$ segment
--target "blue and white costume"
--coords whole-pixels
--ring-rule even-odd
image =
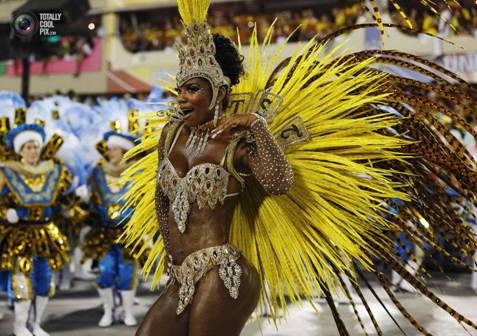
[[[129,187],[128,183],[121,181],[120,175],[129,165],[122,161],[115,164],[106,160],[101,160],[93,170],[89,180],[91,195],[90,201],[92,217],[92,230],[87,234],[83,247],[85,258],[98,259],[100,272],[96,281],[98,291],[103,302],[104,314],[99,324],[102,328],[112,325],[113,295],[113,288],[118,290],[121,295],[125,315],[124,324],[132,326],[137,324],[132,312],[133,302],[136,284],[137,262],[129,249],[117,243],[117,240],[123,231],[122,226],[131,216],[131,209],[124,208],[125,201],[123,196]],[[114,147],[118,148],[123,154],[135,145],[136,137],[116,130],[105,133],[103,140],[104,147],[108,152]]]
[[[40,327],[40,321],[50,296],[54,295],[54,281],[52,271],[61,269],[65,262],[69,262],[69,246],[66,236],[62,234],[55,223],[59,218],[69,211],[72,201],[70,192],[73,176],[63,164],[54,157],[62,141],[55,137],[45,146],[46,135],[42,123],[26,123],[26,110],[17,108],[15,119],[15,127],[6,134],[7,147],[2,148],[7,158],[0,168],[0,214],[5,223],[0,231],[1,268],[9,271],[8,288],[9,295],[15,302],[15,314],[14,333],[18,336],[28,336],[32,335],[26,324],[30,310],[35,312],[33,334],[39,336],[49,335]],[[32,141],[42,151],[38,162],[32,164],[18,159],[23,147]],[[33,301],[35,309],[29,309]],[[3,118],[4,123],[8,125],[7,118]]]
[[[122,223],[128,220],[131,215],[129,209],[121,209],[125,202],[122,198],[129,185],[121,183],[120,179],[120,175],[125,166],[119,167],[113,166],[106,161],[100,161],[91,174],[90,183],[92,194],[90,202],[91,206],[91,211],[97,216],[97,220],[87,237],[83,249],[88,257],[99,260],[100,273],[97,282],[98,288],[110,288],[115,286],[120,290],[129,290],[135,287],[134,284],[135,280],[134,275],[135,262],[129,254],[122,246],[116,243],[117,239],[122,232]]]

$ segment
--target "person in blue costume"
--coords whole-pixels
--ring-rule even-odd
[[[132,309],[136,284],[137,262],[130,250],[117,243],[117,240],[123,231],[122,226],[131,217],[131,209],[123,208],[125,201],[122,197],[130,185],[122,182],[119,175],[130,165],[123,160],[125,152],[134,147],[136,139],[133,135],[122,133],[118,128],[104,133],[103,144],[106,150],[102,153],[106,159],[99,162],[92,172],[89,182],[91,190],[91,213],[95,216],[92,230],[86,236],[83,248],[86,258],[91,258],[99,261],[99,274],[96,281],[97,288],[104,308],[104,313],[99,323],[99,327],[109,327],[113,322],[113,316],[114,300],[113,289],[117,289],[120,293],[124,310],[124,324],[128,326],[135,326],[137,322],[133,314]]]
[[[54,135],[46,145],[46,134],[40,119],[33,123],[26,124],[26,109],[16,109],[14,127],[9,129],[8,118],[2,118],[2,124],[7,125],[6,144],[1,149],[6,159],[0,167],[0,218],[6,222],[0,231],[1,268],[9,272],[8,283],[9,296],[14,302],[15,317],[13,331],[16,336],[48,336],[47,332],[41,328],[40,322],[50,297],[54,294],[54,284],[53,271],[61,269],[65,263],[69,261],[69,247],[67,239],[59,230],[55,223],[61,216],[76,217],[73,210],[74,196],[70,191],[72,176],[62,163],[53,157],[63,142],[60,137]],[[32,331],[27,326],[30,312],[32,315]]]

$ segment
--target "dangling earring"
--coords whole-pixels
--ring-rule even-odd
[[[217,102],[215,106],[215,109],[213,122],[213,126],[216,127],[218,122],[220,112],[220,108],[219,104],[221,103]]]

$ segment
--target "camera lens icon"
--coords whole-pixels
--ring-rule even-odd
[[[13,26],[16,34],[22,37],[31,37],[35,34],[38,29],[38,21],[36,17],[34,15],[24,13],[26,14],[21,14],[16,17],[13,22]]]

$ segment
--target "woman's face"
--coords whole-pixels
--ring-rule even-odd
[[[21,157],[24,162],[30,165],[37,165],[40,159],[41,152],[41,148],[38,142],[32,140],[27,142],[21,147],[20,152]]]
[[[200,125],[213,119],[214,112],[209,110],[209,106],[212,98],[212,91],[211,86],[207,80],[199,77],[191,79],[178,88],[177,91],[178,95],[177,100],[179,107],[184,115],[183,121],[185,125],[191,127]]]
[[[109,162],[113,165],[119,165],[123,158],[124,154],[124,150],[120,147],[116,145],[110,145],[108,149],[108,154]]]

